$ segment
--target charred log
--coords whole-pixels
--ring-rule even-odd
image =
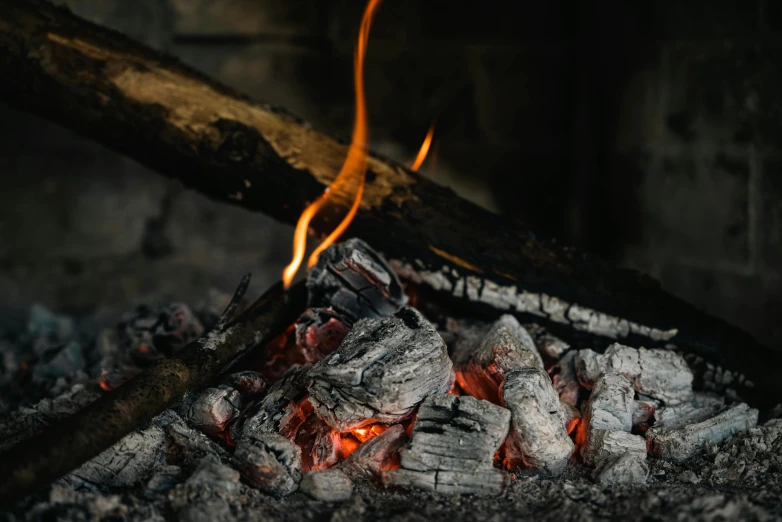
[[[264,212],[286,222],[295,222],[301,211],[335,179],[348,147],[312,129],[285,112],[255,102],[164,55],[112,31],[92,25],[42,0],[0,0],[0,95],[15,107],[24,108],[105,144],[213,198]],[[765,369],[782,365],[782,354],[762,347],[749,334],[663,291],[658,283],[633,271],[619,270],[581,252],[539,239],[532,233],[455,196],[452,191],[431,182],[386,159],[371,156],[363,202],[348,235],[370,238],[408,276],[465,302],[535,317],[614,339],[636,336],[650,342],[672,341],[724,366],[742,372],[755,384],[781,395],[782,382]],[[334,193],[334,203],[323,221],[313,224],[316,233],[329,233],[337,216],[344,215],[351,201],[348,194]]]
[[[7,503],[31,493],[107,449],[127,434],[148,422],[165,408],[180,400],[187,393],[202,388],[215,380],[251,347],[267,342],[297,318],[304,306],[305,294],[303,285],[297,285],[286,293],[278,283],[238,318],[230,322],[221,330],[215,331],[183,348],[171,357],[157,360],[151,367],[133,379],[61,422],[50,426],[39,435],[26,440],[0,456],[3,466],[0,472],[0,503]]]

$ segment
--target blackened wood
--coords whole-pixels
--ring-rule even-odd
[[[150,49],[118,33],[91,24],[42,0],[0,0],[0,95],[12,106],[29,110],[98,141],[217,200],[228,201],[293,224],[303,209],[335,178],[346,155],[347,146],[316,131],[284,111],[259,104],[185,66],[173,58]],[[657,282],[634,271],[617,269],[580,251],[544,240],[525,229],[457,197],[452,191],[427,180],[389,160],[372,155],[361,208],[347,235],[363,237],[388,256],[417,271],[430,273],[428,280],[448,283],[440,289],[462,299],[490,304],[512,291],[515,302],[533,305],[526,310],[548,319],[608,335],[628,332],[673,342],[723,366],[744,373],[757,386],[773,392],[772,402],[782,396],[782,381],[767,369],[782,366],[782,352],[766,349],[745,332],[663,291]],[[349,196],[335,191],[333,208],[312,226],[317,233],[330,232],[349,205]],[[519,311],[517,305],[504,303],[505,310]],[[607,315],[595,316],[590,309]]]
[[[212,382],[250,347],[267,343],[296,319],[305,306],[306,294],[303,284],[297,284],[285,292],[279,282],[259,299],[251,308],[220,331],[215,331],[183,348],[172,357],[158,360],[147,370],[62,422],[50,426],[37,436],[30,438],[0,455],[0,504],[8,504],[30,494],[107,449],[127,434],[140,427],[166,408],[181,400],[186,393],[202,388]]]

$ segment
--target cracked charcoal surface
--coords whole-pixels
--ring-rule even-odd
[[[582,421],[579,428],[584,435],[580,439],[586,441],[580,450],[586,463],[594,463],[603,433],[607,431],[630,432],[632,428],[632,418],[635,408],[633,387],[630,381],[622,375],[605,374],[596,381],[590,397],[587,403]]]
[[[512,413],[510,430],[506,443],[506,457],[512,461],[517,461],[546,473],[559,474],[563,472],[574,450],[574,445],[568,435],[559,399],[547,373],[540,368],[527,368],[509,374],[502,388],[503,405]]]
[[[575,363],[579,379],[582,385],[590,389],[601,374],[608,372],[624,375],[632,381],[637,392],[659,400],[668,405],[673,405],[692,400],[692,390],[693,374],[683,357],[673,351],[662,349],[633,348],[614,343],[602,354],[598,354],[588,349],[578,351]]]
[[[508,433],[510,420],[510,410],[470,397],[459,397],[452,395],[436,395],[427,398],[421,406],[414,424],[410,442],[400,450],[401,468],[384,473],[384,483],[400,486],[415,486],[443,493],[497,494],[502,491],[507,481],[505,474],[493,467],[494,456]]]
[[[352,322],[362,318],[377,318],[392,315],[408,302],[398,277],[383,258],[362,240],[354,238],[331,246],[321,253],[315,266],[310,269],[307,279],[308,299],[308,306],[312,308],[332,308]]]
[[[225,384],[215,388],[207,388],[195,394],[193,398],[183,402],[182,413],[187,422],[193,427],[212,437],[217,437],[223,434],[229,425],[239,414],[242,404],[240,393],[235,389]]]
[[[703,450],[709,443],[714,444],[720,443],[735,434],[753,428],[758,422],[758,410],[749,408],[746,404],[742,403],[732,407],[710,418],[695,424],[691,424],[678,428],[653,427],[646,434],[650,453],[658,457],[676,460],[684,460]]]
[[[343,472],[339,470],[316,470],[308,473],[304,476],[300,484],[301,491],[317,500],[328,502],[339,502],[348,500],[352,496],[353,490],[353,484],[349,477]]]
[[[452,366],[444,342],[430,323],[417,310],[405,308],[393,316],[379,320],[367,319],[358,322],[337,351],[313,366],[310,371],[309,399],[318,415],[336,430],[343,432],[376,422],[387,423],[399,422],[409,416],[420,402],[427,396],[448,391],[452,383]]]
[[[530,335],[513,316],[504,315],[491,326],[477,350],[472,353],[468,363],[460,368],[459,384],[470,396],[500,404],[499,389],[508,373],[530,367],[543,368],[543,362]]]
[[[284,437],[274,434],[263,434],[257,437],[250,437],[244,438],[238,442],[232,460],[233,465],[241,472],[242,476],[249,485],[263,492],[274,496],[281,497],[294,492],[297,488],[302,476],[301,457],[301,451],[299,447]]]
[[[306,385],[310,367],[295,367],[288,372],[270,388],[266,396],[251,407],[244,417],[243,423],[232,438],[236,440],[245,437],[255,437],[267,433],[280,433],[281,425],[286,415],[301,401],[306,397]]]

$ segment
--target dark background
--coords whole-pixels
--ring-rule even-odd
[[[505,1],[384,0],[370,35],[366,80],[373,149],[405,162],[413,157],[432,119],[437,118],[436,145],[422,172],[480,204],[525,222],[528,226],[659,278],[667,289],[747,329],[768,345],[782,346],[782,4],[776,0],[621,1]],[[0,327],[23,317],[32,300],[71,310],[124,309],[141,299],[166,294],[192,303],[213,287],[230,291],[243,271],[254,271],[256,291],[276,280],[288,259],[292,229],[264,217],[209,201],[100,146],[0,103],[0,317]],[[68,0],[65,4],[84,17],[130,34],[265,102],[286,107],[321,130],[348,137],[352,121],[352,51],[365,0]]]

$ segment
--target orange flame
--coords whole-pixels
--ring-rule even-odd
[[[410,166],[410,170],[417,171],[421,166],[425,160],[430,149],[434,133],[436,121],[433,121],[421,146],[415,159]]]
[[[314,266],[319,254],[339,237],[349,225],[358,210],[363,193],[367,161],[366,153],[368,129],[363,78],[363,66],[372,18],[382,0],[369,0],[362,19],[356,51],[354,55],[354,68],[355,110],[356,114],[351,142],[346,159],[339,173],[330,186],[311,204],[307,207],[300,217],[294,233],[293,252],[292,262],[283,270],[283,283],[286,288],[290,285],[302,262],[306,248],[306,237],[310,222],[329,199],[332,192],[342,192],[355,186],[354,201],[349,211],[341,222],[313,252],[309,258],[308,267]]]

